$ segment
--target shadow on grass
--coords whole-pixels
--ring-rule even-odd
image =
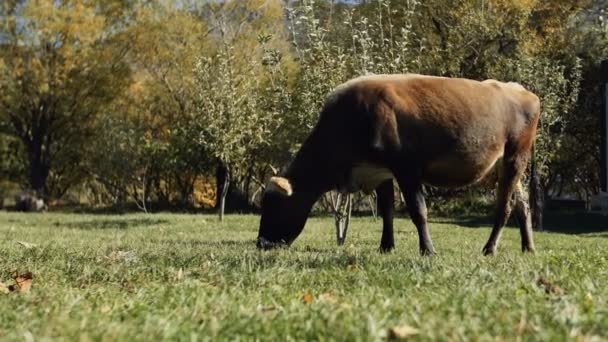
[[[135,227],[146,226],[146,227],[169,223],[169,221],[163,219],[143,218],[117,218],[115,219],[107,219],[95,220],[79,221],[63,223],[56,223],[56,225],[64,226],[69,228],[86,230],[99,229],[126,229]]]
[[[604,216],[600,214],[577,211],[564,211],[560,212],[552,211],[545,212],[544,223],[544,231],[566,234],[594,234],[593,237],[608,237],[608,216]],[[491,228],[493,223],[493,216],[489,215],[468,216],[433,219],[429,220],[432,223],[445,223],[458,225],[469,228]],[[511,218],[508,225],[510,227],[516,227],[516,222]]]
[[[254,247],[255,249],[256,244],[256,240],[253,239],[249,240],[230,240],[226,239],[218,240],[213,240],[207,241],[203,240],[181,239],[177,237],[167,239],[158,239],[154,238],[147,240],[151,243],[168,244],[174,245],[177,247],[185,245],[195,248],[202,247],[200,248],[219,247]]]
[[[97,215],[110,215],[136,213],[144,212],[134,203],[119,204],[99,207],[94,207],[84,204],[70,204],[58,205],[51,207],[51,211],[80,214]],[[176,203],[170,204],[162,204],[155,202],[147,203],[147,209],[149,213],[166,213],[189,214],[217,214],[218,210],[214,208],[206,208],[194,207],[189,204],[180,204]],[[224,210],[226,214],[256,214],[260,211],[253,207],[240,206],[242,207],[228,207]]]

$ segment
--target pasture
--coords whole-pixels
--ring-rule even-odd
[[[559,219],[563,229],[561,233],[547,232],[536,233],[537,256],[523,255],[520,251],[519,232],[512,228],[505,229],[496,257],[483,257],[480,251],[490,232],[490,225],[477,219],[430,218],[430,228],[438,255],[431,257],[419,257],[417,236],[413,224],[400,214],[395,224],[396,250],[388,255],[377,253],[382,224],[370,217],[357,217],[352,220],[345,247],[336,247],[333,219],[329,217],[313,217],[291,249],[262,252],[255,249],[259,217],[252,215],[230,215],[220,224],[215,216],[176,214],[143,215],[25,214],[0,212],[0,282],[11,285],[15,272],[33,272],[33,284],[29,293],[0,293],[0,334],[3,340],[159,340],[384,340],[390,338],[392,327],[408,326],[418,330],[413,340],[571,340],[608,340],[608,236],[606,220],[589,223],[576,219]],[[580,232],[577,224],[593,227],[596,232]]]

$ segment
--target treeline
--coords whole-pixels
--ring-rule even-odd
[[[533,164],[538,181],[536,188],[543,195],[569,193],[585,198],[599,190],[599,65],[607,56],[607,28],[603,20],[602,1],[574,0],[537,1],[531,0],[449,0],[293,1],[265,0],[216,1],[102,1],[8,0],[0,4],[0,121],[1,195],[22,189],[32,189],[50,201],[79,202],[94,206],[135,204],[144,211],[172,207],[213,207],[225,197],[230,204],[243,207],[257,204],[264,181],[273,171],[286,165],[316,121],[326,94],[337,85],[355,76],[372,73],[418,73],[483,80],[490,78],[521,83],[542,98],[543,110]],[[427,190],[436,195],[446,194],[436,189]]]

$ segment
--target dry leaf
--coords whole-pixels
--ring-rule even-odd
[[[178,281],[184,280],[183,279],[184,277],[184,273],[183,268],[180,268],[177,272],[175,276],[175,280]]]
[[[398,325],[400,326],[393,327],[389,329],[388,334],[389,339],[395,339],[402,340],[419,334],[419,330],[410,326],[406,325]]]
[[[275,306],[271,306],[273,305],[268,306],[258,305],[256,309],[260,312],[269,312],[274,311],[279,309]]]
[[[27,272],[20,275],[16,275],[14,279],[16,284],[7,286],[6,284],[0,282],[0,293],[18,292],[19,293],[27,293],[30,291],[33,279],[33,276],[31,272]]]
[[[346,270],[349,271],[356,271],[358,267],[356,266],[358,265],[350,264],[348,266],[347,264]]]
[[[17,243],[21,245],[27,249],[31,249],[37,247],[37,245],[35,244],[22,241],[16,241]]]
[[[327,302],[335,303],[337,301],[331,292],[327,292],[325,293],[324,293],[319,296],[319,300]]]
[[[26,272],[26,273],[19,275],[16,276],[15,279],[16,284],[12,286],[9,287],[9,290],[21,293],[28,293],[30,290],[33,280],[33,276],[31,272]]]
[[[306,304],[311,304],[314,298],[312,294],[308,293],[307,293],[302,296],[302,301]]]
[[[564,294],[564,290],[560,287],[547,279],[543,277],[540,277],[537,282],[537,285],[543,287],[546,293],[549,294],[562,295]]]
[[[106,305],[105,305],[100,308],[100,312],[103,314],[109,313],[112,309],[110,306]]]

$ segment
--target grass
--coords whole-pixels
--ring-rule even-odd
[[[388,328],[405,324],[420,330],[414,339],[427,340],[529,340],[608,339],[608,236],[605,230],[587,234],[536,233],[538,253],[535,257],[519,253],[519,238],[517,229],[505,229],[497,257],[482,257],[480,251],[489,234],[489,226],[468,220],[434,219],[430,226],[438,256],[419,257],[415,229],[408,219],[396,220],[396,251],[386,255],[377,253],[381,224],[368,217],[353,218],[345,247],[335,246],[332,218],[312,218],[292,249],[267,252],[256,251],[254,245],[259,217],[251,215],[230,215],[220,224],[215,216],[170,214],[86,215],[49,213],[25,214],[0,212],[0,282],[11,283],[15,271],[34,273],[34,283],[29,294],[0,294],[0,340],[159,340],[386,340]],[[33,248],[25,248],[19,241],[35,244]]]

